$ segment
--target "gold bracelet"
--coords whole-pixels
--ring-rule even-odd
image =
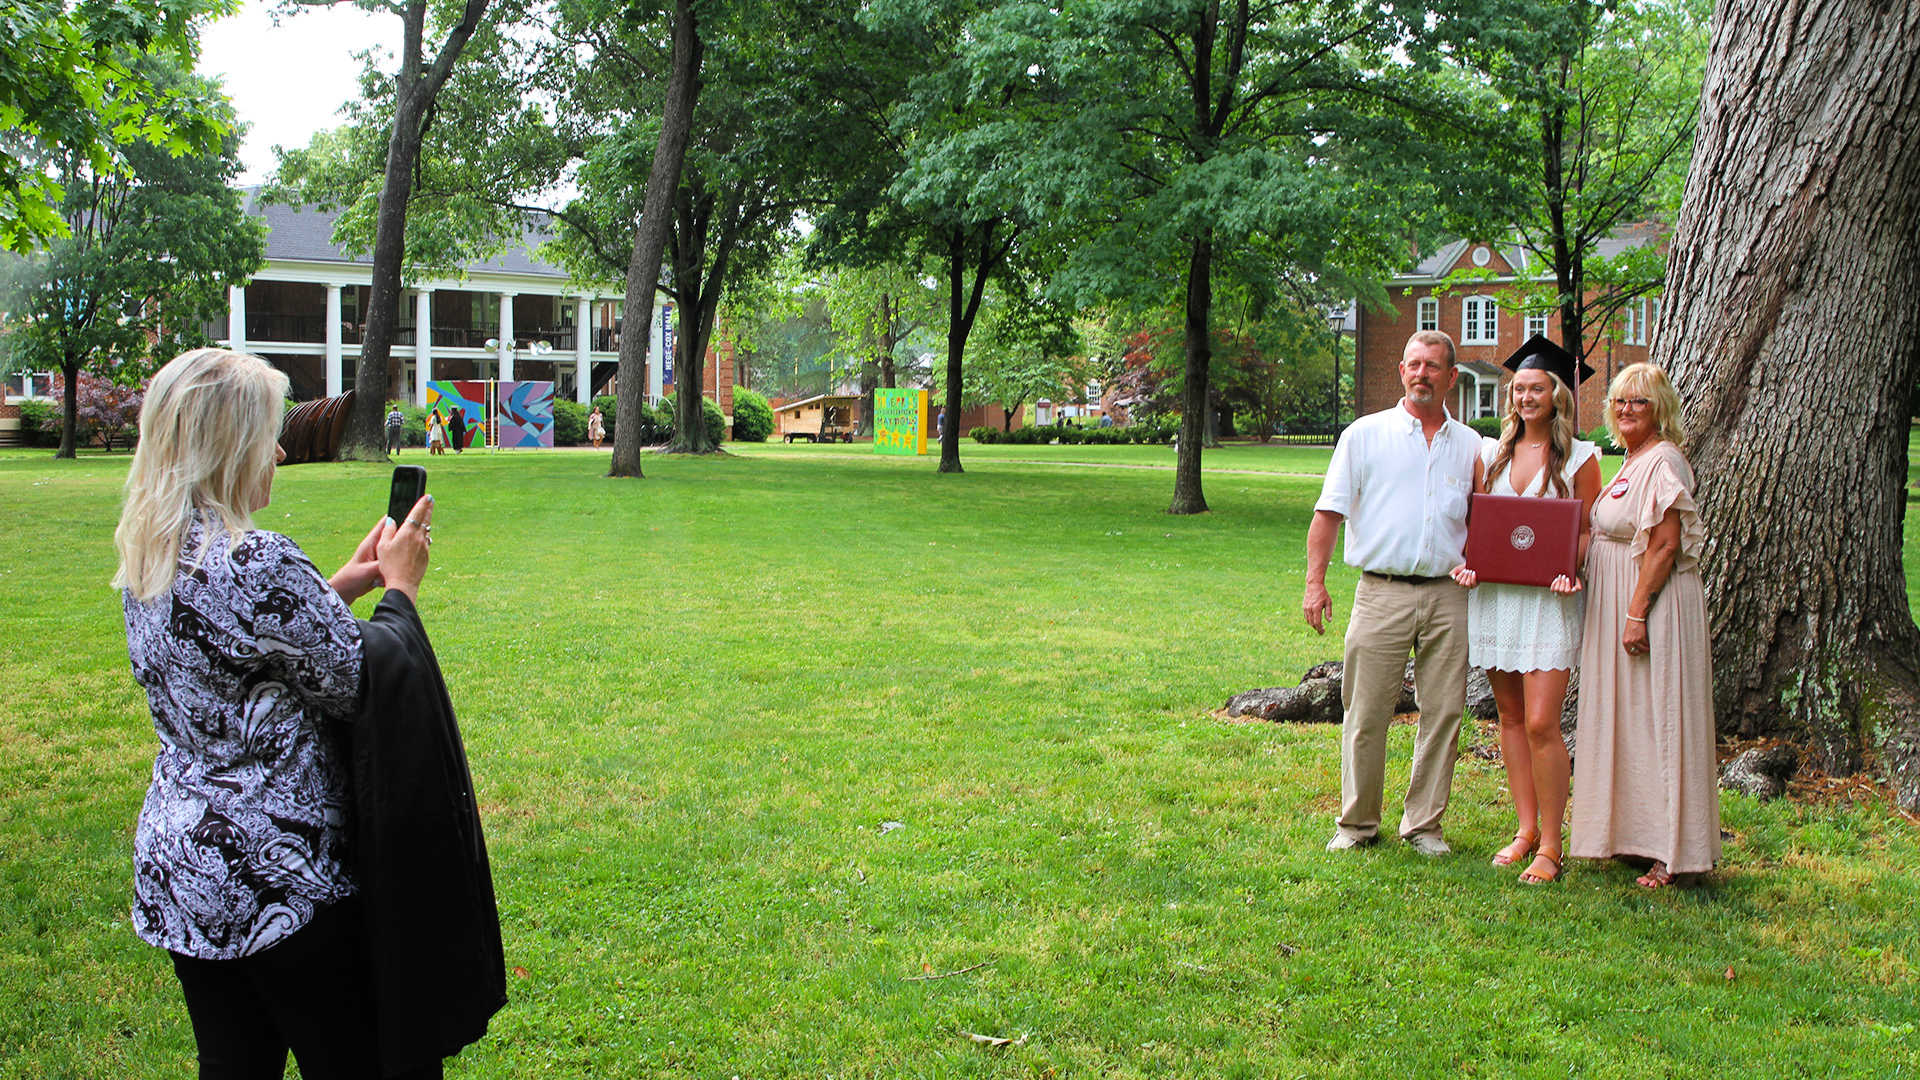
[[[1629,614],[1625,616],[1627,620],[1644,623],[1647,621],[1646,617],[1640,616],[1634,616]]]

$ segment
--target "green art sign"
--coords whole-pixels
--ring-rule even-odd
[[[926,453],[929,416],[929,394],[926,390],[877,389],[874,398],[874,445],[876,452],[884,454],[921,455]]]

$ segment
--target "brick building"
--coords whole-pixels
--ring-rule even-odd
[[[1516,282],[1550,280],[1550,272],[1522,248],[1462,240],[1446,244],[1386,285],[1391,309],[1383,313],[1363,307],[1357,321],[1356,415],[1362,415],[1393,406],[1403,394],[1396,368],[1408,337],[1420,329],[1441,329],[1455,340],[1460,373],[1448,411],[1461,420],[1497,415],[1504,406],[1502,387],[1511,374],[1500,365],[1534,332],[1560,341],[1558,314],[1525,315],[1501,307],[1496,299]],[[1627,365],[1646,360],[1659,300],[1641,297],[1605,325],[1587,326],[1588,360],[1596,374],[1578,389],[1580,431],[1587,432],[1604,423],[1604,391],[1613,374]],[[1627,232],[1599,243],[1596,254],[1604,258],[1659,239],[1651,228]],[[1449,274],[1462,269],[1491,273],[1492,279],[1458,286],[1436,297],[1435,293]]]

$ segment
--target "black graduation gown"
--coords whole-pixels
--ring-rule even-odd
[[[415,606],[405,595],[389,589],[362,628],[364,650],[362,712],[350,726],[354,864],[366,918],[366,966],[371,982],[383,1070],[387,1076],[436,1062],[484,1036],[489,1018],[506,1003],[503,949],[490,871],[469,769],[446,686]]]

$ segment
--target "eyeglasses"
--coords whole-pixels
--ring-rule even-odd
[[[1616,398],[1610,399],[1610,403],[1614,408],[1624,410],[1630,409],[1639,410],[1648,408],[1652,403],[1650,399],[1642,397],[1635,397],[1631,398]]]

